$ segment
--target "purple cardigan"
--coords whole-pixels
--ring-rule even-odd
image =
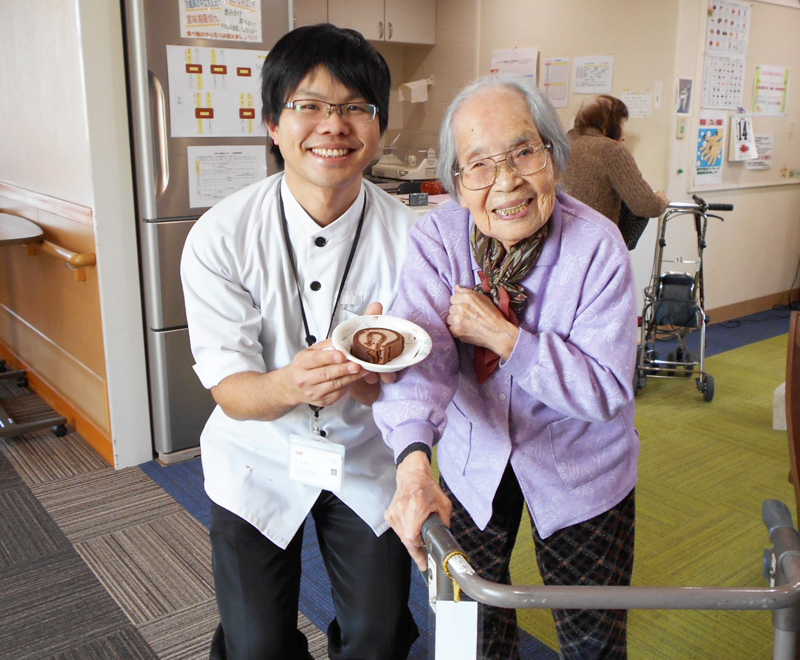
[[[472,363],[474,347],[452,338],[445,321],[456,284],[471,288],[477,281],[477,268],[469,246],[470,212],[450,202],[417,222],[410,232],[410,249],[403,269],[399,293],[390,313],[424,326],[434,342],[431,354],[419,364],[403,370],[394,384],[384,386],[372,412],[396,458],[411,442],[438,443],[438,466],[447,483],[482,530],[490,520],[493,498],[509,459],[519,481],[537,530],[543,538],[558,530],[589,519],[610,509],[629,493],[636,483],[639,440],[634,426],[633,375],[637,334],[634,283],[629,254],[616,227],[607,219],[570,196],[560,193],[551,218],[549,234],[538,262],[522,282],[529,298],[520,316],[520,336],[511,356],[483,385],[478,385]]]

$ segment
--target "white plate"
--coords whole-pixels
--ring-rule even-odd
[[[348,359],[359,364],[369,371],[385,373],[398,371],[421,361],[429,354],[432,346],[432,340],[426,331],[416,324],[404,319],[387,315],[369,315],[351,318],[339,324],[332,333],[332,342],[334,347],[345,354]],[[400,356],[383,365],[370,363],[356,358],[350,352],[353,336],[357,331],[371,327],[379,327],[394,330],[404,336],[404,349]]]

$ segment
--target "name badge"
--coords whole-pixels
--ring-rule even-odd
[[[345,446],[328,442],[321,438],[291,434],[289,445],[289,476],[290,480],[321,488],[328,491],[341,492],[344,469]]]

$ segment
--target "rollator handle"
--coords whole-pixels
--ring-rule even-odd
[[[696,205],[700,207],[700,211],[704,214],[707,211],[733,211],[734,208],[733,204],[721,203],[706,203],[703,199],[696,195],[692,195],[692,198]]]
[[[440,518],[437,513],[432,513],[427,520],[423,523],[421,533],[424,540],[427,534],[433,527],[440,526],[444,526],[444,524]]]

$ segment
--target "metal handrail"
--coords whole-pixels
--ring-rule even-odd
[[[722,610],[772,610],[775,630],[775,660],[793,659],[800,622],[800,538],[792,522],[791,512],[785,504],[776,500],[768,500],[763,503],[762,516],[772,542],[770,574],[776,585],[769,587],[658,587],[632,586],[525,586],[498,584],[479,577],[471,566],[467,557],[443,522],[434,513],[423,526],[422,537],[437,574],[449,577],[472,599],[483,604],[513,609],[679,609]],[[454,600],[447,593],[446,579],[437,579],[437,584],[445,581],[444,600]]]

